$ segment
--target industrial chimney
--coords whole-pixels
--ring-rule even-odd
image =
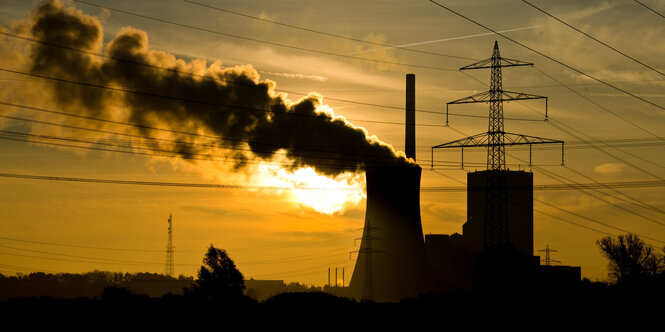
[[[411,158],[415,161],[416,156],[415,131],[415,74],[406,74],[406,93],[405,132],[405,153],[407,158]]]
[[[420,210],[420,181],[422,169],[418,165],[368,168],[366,172],[367,196],[366,217],[360,249],[349,287],[354,297],[362,299],[362,294],[372,293],[375,301],[398,301],[404,297],[416,296],[430,289],[430,274],[423,237]],[[415,75],[407,74],[406,119],[406,152],[408,157],[415,159]],[[367,287],[372,287],[371,292],[367,292]]]

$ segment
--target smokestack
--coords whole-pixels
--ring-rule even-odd
[[[350,292],[354,297],[361,298],[367,274],[372,280],[375,301],[398,301],[402,298],[416,296],[428,290],[430,277],[422,231],[419,200],[421,170],[420,166],[405,166],[403,167],[385,167],[368,169],[366,173],[367,197],[365,232],[371,229],[371,236],[364,235],[349,286]],[[370,255],[371,264],[365,264],[366,255]]]
[[[406,110],[405,127],[405,153],[407,158],[411,158],[415,160],[416,156],[415,122],[415,74],[406,74],[406,101],[405,106]]]

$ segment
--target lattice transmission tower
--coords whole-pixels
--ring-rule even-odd
[[[558,251],[549,247],[549,244],[547,244],[545,249],[537,250],[540,252],[545,252],[546,254],[545,261],[545,265],[550,267],[552,262],[558,263],[562,263],[560,261],[552,259],[551,256],[551,252],[558,252]]]
[[[433,162],[434,149],[453,148],[462,148],[462,159],[464,147],[487,147],[487,164],[485,198],[484,246],[489,249],[509,242],[509,235],[507,215],[508,210],[505,147],[515,145],[530,145],[529,167],[531,164],[531,145],[557,143],[562,145],[562,166],[563,164],[563,141],[506,132],[504,131],[503,101],[538,99],[545,99],[545,120],[547,120],[547,97],[517,92],[505,91],[502,86],[502,67],[534,66],[530,63],[501,57],[498,42],[495,41],[492,56],[488,59],[483,60],[461,68],[459,70],[490,69],[490,90],[446,103],[446,127],[449,123],[448,116],[448,107],[453,104],[482,103],[489,103],[489,123],[487,132],[446,143],[438,145],[432,147],[432,168]]]
[[[361,297],[361,301],[374,301],[375,297],[373,265],[373,255],[386,252],[372,247],[372,242],[377,240],[382,241],[382,239],[374,236],[371,234],[373,230],[378,230],[378,228],[370,226],[370,220],[367,220],[365,227],[358,230],[363,230],[363,237],[355,239],[354,241],[361,240],[361,245],[365,243],[365,247],[350,253],[358,253],[358,259],[362,253],[363,255],[363,261],[365,272],[363,279],[363,284]]]
[[[165,270],[165,274],[169,276],[174,276],[174,250],[173,237],[173,233],[172,222],[173,224],[172,214],[170,214],[168,221],[168,241],[166,249],[166,257]]]

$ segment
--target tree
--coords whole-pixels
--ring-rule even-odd
[[[203,260],[204,265],[200,269],[198,273],[198,279],[194,286],[194,292],[207,297],[218,300],[230,300],[239,298],[243,296],[243,290],[245,289],[244,278],[231,259],[227,254],[225,250],[216,248],[211,244]]]
[[[658,275],[664,268],[663,260],[662,256],[654,252],[653,248],[647,244],[636,235],[632,234],[620,235],[615,239],[609,236],[595,242],[609,261],[608,266],[610,277],[620,284],[626,285],[629,284],[634,285],[639,282],[652,279]]]

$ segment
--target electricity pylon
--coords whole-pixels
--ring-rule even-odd
[[[536,144],[561,143],[562,147],[562,166],[563,164],[563,141],[506,132],[504,130],[503,101],[538,99],[545,99],[546,113],[545,121],[547,118],[547,97],[503,90],[501,67],[534,66],[530,63],[501,57],[498,44],[495,40],[492,56],[488,59],[483,60],[461,68],[459,70],[491,69],[490,84],[490,90],[447,103],[446,114],[446,126],[448,126],[448,106],[454,104],[479,103],[489,103],[489,123],[487,132],[432,147],[432,168],[434,149],[445,148],[462,148],[462,154],[464,147],[487,147],[487,162],[485,203],[484,244],[486,248],[492,248],[509,242],[509,238],[507,214],[508,209],[505,152],[505,146],[529,144],[530,148],[530,167],[531,165],[531,145]]]
[[[537,250],[540,252],[546,252],[545,265],[550,267],[552,262],[561,263],[560,261],[551,259],[550,254],[552,252],[558,252],[558,251],[549,247],[549,244],[547,244],[545,249]]]
[[[361,301],[374,301],[375,296],[373,268],[373,260],[372,255],[380,253],[384,253],[386,252],[372,247],[372,241],[378,240],[382,241],[382,239],[371,235],[371,230],[377,230],[377,228],[370,226],[370,222],[368,219],[363,231],[363,237],[354,240],[354,245],[356,240],[362,240],[360,245],[366,244],[364,248],[361,248],[357,251],[353,251],[350,253],[358,253],[359,257],[361,253],[364,255],[363,260],[365,273],[363,283],[361,298]]]

